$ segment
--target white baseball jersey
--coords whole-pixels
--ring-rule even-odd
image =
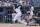
[[[19,7],[15,9],[15,6],[14,9],[15,10],[17,14],[15,15],[14,19],[11,20],[15,22],[17,20],[19,21],[17,22],[24,23],[22,24],[27,25],[27,23],[23,21],[21,21],[21,16],[20,18],[21,14],[20,5]]]
[[[30,13],[31,17],[33,15],[33,11],[31,11]]]
[[[18,8],[14,9],[16,12],[17,13],[21,14],[20,5]]]
[[[14,18],[16,14],[17,13],[12,13],[12,18]]]
[[[21,13],[20,9],[17,8],[15,9],[16,13]]]
[[[31,8],[31,11],[35,10],[34,9],[33,5]]]

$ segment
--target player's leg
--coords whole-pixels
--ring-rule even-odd
[[[13,20],[12,18],[12,21],[10,25],[10,27],[12,27],[16,20],[17,20],[16,15]]]
[[[36,25],[35,22],[34,18],[33,20],[32,18],[30,23],[29,21],[29,25]]]
[[[21,21],[21,14],[19,13],[18,12],[17,17],[19,22],[25,25],[26,25],[28,24],[24,21]]]
[[[29,25],[36,25],[35,22],[34,18],[33,20],[32,18],[30,23],[29,21]]]
[[[22,24],[27,25],[27,23],[25,20],[21,21],[21,23],[24,23]]]
[[[35,25],[35,23],[31,21],[30,23],[29,21],[29,25]]]
[[[14,18],[13,20],[12,18],[12,24],[16,22],[15,21],[18,19],[19,14],[17,13],[15,17]]]
[[[15,22],[17,19],[15,16],[13,20],[12,18],[12,23],[11,24],[15,23]]]
[[[13,26],[13,22],[14,24],[16,20],[15,16],[13,20],[12,18],[12,21],[10,25],[11,26]]]
[[[18,21],[23,24],[26,25],[27,25],[27,24],[25,20],[20,21],[22,20],[20,18],[22,17],[18,18]]]
[[[15,17],[14,18],[13,20],[12,18],[12,23],[11,24],[15,23],[15,22],[17,19],[17,13]]]

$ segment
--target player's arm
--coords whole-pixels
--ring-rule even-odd
[[[13,6],[13,10],[15,10],[16,12],[15,5],[13,5]]]
[[[21,7],[22,6],[17,7],[20,9]]]
[[[16,10],[16,9],[13,8],[13,10],[17,11]]]

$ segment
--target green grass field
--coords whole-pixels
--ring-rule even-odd
[[[0,23],[1,24],[12,24],[10,23]],[[21,23],[14,23],[17,24],[23,24]]]

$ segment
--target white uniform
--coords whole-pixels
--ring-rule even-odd
[[[35,10],[34,9],[33,5],[31,8],[31,11]]]
[[[12,19],[15,17],[16,13],[12,13]]]
[[[31,17],[33,15],[33,11],[31,11],[30,14]]]
[[[32,21],[30,22],[29,20],[28,23],[30,25],[35,25],[35,21],[30,20]],[[27,19],[32,19],[32,16],[26,16],[26,20]]]
[[[30,16],[32,16],[28,18],[32,18],[33,14],[34,7],[32,5],[30,12]],[[36,24],[32,21],[28,23],[30,24],[28,25],[34,25]]]
[[[17,13],[13,20],[14,20],[14,21],[19,19],[22,13],[21,14],[20,8],[17,8],[13,10],[17,11],[15,12]]]
[[[21,14],[20,5],[18,8],[14,9],[16,12],[17,13],[13,20],[15,22],[17,20],[21,23],[25,24],[26,26],[27,24],[27,23],[23,21],[21,21],[21,17],[22,13]]]
[[[33,13],[34,7],[32,5],[30,14],[32,17]]]

